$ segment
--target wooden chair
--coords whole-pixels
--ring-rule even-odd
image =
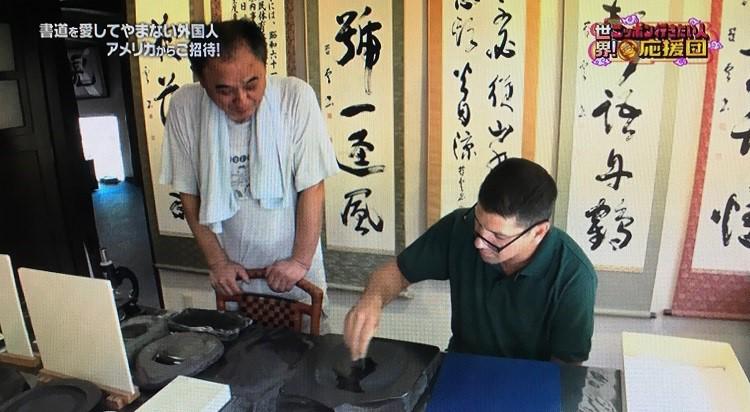
[[[279,297],[252,293],[246,293],[230,296],[221,295],[217,290],[216,295],[217,310],[226,311],[226,302],[235,302],[240,306],[238,310],[262,326],[272,328],[287,328],[302,333],[303,315],[310,316],[310,335],[320,335],[320,322],[322,310],[323,290],[304,278],[295,285],[310,295],[311,299],[311,304]],[[251,279],[264,278],[265,269],[247,269],[247,273]]]

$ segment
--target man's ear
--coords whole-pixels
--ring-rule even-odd
[[[532,228],[533,235],[534,233],[534,238],[537,244],[541,242],[551,227],[551,223],[548,221],[538,225],[538,226],[533,229]]]

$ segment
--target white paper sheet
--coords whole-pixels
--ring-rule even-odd
[[[640,357],[624,356],[624,367],[627,411],[648,412],[674,411],[689,412],[706,412],[741,411],[740,402],[733,389],[730,377],[725,368],[719,365],[715,367],[704,367],[648,357]]]
[[[215,412],[220,410],[231,400],[231,393],[228,385],[216,383],[184,376],[178,376],[169,384],[137,410],[137,412]]]

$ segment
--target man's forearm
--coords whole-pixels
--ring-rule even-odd
[[[198,219],[200,203],[200,197],[193,195],[184,193],[180,193],[180,198],[182,202],[186,220],[209,266],[210,267],[229,260],[220,244],[216,235],[207,226],[200,224]]]
[[[382,308],[398,296],[400,292],[407,288],[410,284],[401,272],[394,258],[377,268],[370,277],[368,284],[360,300],[363,301],[370,301],[378,304]]]
[[[296,226],[294,243],[292,253],[292,259],[303,265],[309,269],[319,241],[321,232],[324,200],[324,184],[323,181],[302,191],[299,195],[296,211]]]

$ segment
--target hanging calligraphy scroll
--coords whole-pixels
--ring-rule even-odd
[[[639,273],[643,270],[649,231],[657,165],[657,148],[661,137],[659,131],[664,100],[663,87],[666,64],[642,64],[615,59],[606,67],[593,65],[589,47],[584,47],[596,38],[597,23],[618,15],[622,17],[632,14],[651,21],[668,21],[668,2],[655,3],[643,0],[626,2],[627,10],[611,5],[607,13],[601,5],[580,1],[579,18],[580,27],[587,27],[579,32],[583,45],[577,49],[578,74],[576,81],[575,117],[573,121],[573,142],[567,222],[568,233],[579,243],[597,268]]]
[[[324,113],[341,171],[326,181],[326,245],[329,250],[375,253],[393,255],[396,247],[396,216],[394,170],[394,123],[393,28],[392,5],[390,1],[372,2],[346,0],[321,2],[318,9],[320,86],[321,107]]]
[[[149,57],[145,56],[137,57],[138,61],[142,113],[145,123],[150,173],[159,234],[170,236],[193,236],[185,220],[178,193],[173,192],[170,186],[159,184],[159,172],[161,168],[161,155],[164,127],[171,94],[175,92],[180,86],[193,82],[193,78],[188,57],[175,54],[174,56]],[[190,4],[178,2],[157,2],[140,0],[135,3],[135,22],[154,26],[153,36],[143,38],[141,43],[165,46],[172,44],[184,44],[189,42],[188,32],[178,36],[161,28],[165,26],[180,25],[190,27]]]
[[[565,3],[565,43],[563,53],[563,75],[560,143],[557,180],[559,193],[555,214],[555,225],[565,230],[581,247],[594,264],[599,276],[596,308],[638,315],[649,315],[658,257],[672,149],[674,119],[674,108],[665,102],[676,102],[678,88],[692,85],[677,84],[679,67],[670,61],[656,62],[617,53],[618,43],[610,34],[612,24],[624,24],[634,29],[636,22],[684,22],[682,14],[671,2],[627,1],[602,0],[598,2],[574,1]]]
[[[750,80],[750,29],[746,24],[750,19],[750,6],[747,2],[714,0],[712,4],[711,19],[713,29],[720,34],[722,48],[718,58],[710,62],[707,73],[697,163],[687,233],[671,313],[678,315],[740,319],[750,319],[750,177]]]
[[[539,52],[539,26],[540,6],[538,0],[510,2],[480,2],[476,0],[442,1],[432,0],[428,2],[429,104],[428,165],[428,224],[457,208],[469,206],[475,202],[480,184],[491,169],[508,157],[534,158],[537,80]]]
[[[265,35],[268,47],[267,54],[267,71],[269,75],[287,75],[287,40],[285,22],[285,0],[221,0],[221,20],[246,18],[257,23]]]

